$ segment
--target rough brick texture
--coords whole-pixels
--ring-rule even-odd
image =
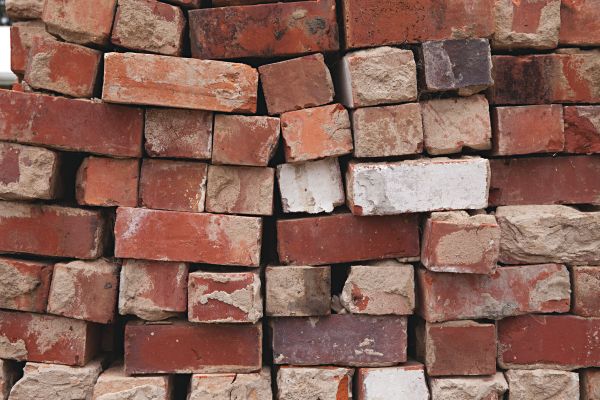
[[[82,163],[77,173],[76,184],[76,194],[77,202],[81,205],[110,207],[111,206],[126,206],[135,207],[138,203],[139,163],[138,159],[119,159],[99,157],[92,156],[85,159]]]
[[[44,313],[46,309],[53,269],[53,263],[29,261],[2,257],[0,260],[0,308],[7,309]]]
[[[600,153],[600,106],[564,106],[564,117],[565,151],[571,153]]]

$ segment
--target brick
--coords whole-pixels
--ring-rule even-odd
[[[125,260],[121,268],[118,307],[120,315],[130,314],[149,321],[157,321],[173,317],[185,312],[187,308],[187,285],[189,266],[184,263],[175,263],[155,261],[131,260]]]
[[[600,153],[600,106],[564,106],[564,116],[565,152],[572,153]]]
[[[574,314],[586,317],[600,317],[600,266],[573,266],[572,271],[573,307],[572,312]]]
[[[321,53],[269,64],[258,67],[262,87],[269,114],[274,115],[290,111],[319,106],[333,102],[334,90],[333,83],[330,72]]]
[[[204,211],[206,191],[207,169],[207,164],[198,162],[148,159],[144,159],[142,164],[139,187],[140,204],[147,208],[177,211],[200,212]]]
[[[353,149],[351,127],[348,111],[340,104],[330,105],[285,113],[281,117],[281,126],[284,143],[285,157],[287,162],[295,162],[313,160],[325,157],[337,156],[351,153]]]
[[[506,107],[496,107],[492,109],[493,145],[493,154],[505,156],[538,153],[554,153],[563,151],[565,144],[565,138],[562,105],[532,105],[530,106]]]
[[[93,261],[75,261],[68,263],[59,263],[55,265],[48,300],[47,313],[104,324],[114,321],[118,295],[120,265],[101,259]]]
[[[129,206],[134,207],[138,205],[139,159],[117,159],[91,156],[84,159],[77,172],[76,185],[76,196],[78,204],[83,205],[108,207],[115,206]]]
[[[99,102],[78,100],[42,95],[0,90],[0,118],[4,123],[0,128],[0,140],[13,141],[26,144],[34,144],[70,151],[86,152],[121,157],[140,157],[143,127],[143,114],[141,109],[104,104]],[[80,129],[83,125],[87,129]]]
[[[16,21],[21,20],[33,20],[41,18],[45,0],[7,0],[5,6],[6,13],[8,17],[12,20]]]
[[[280,317],[290,317],[328,315],[331,311],[331,266],[316,267],[310,266],[270,266],[265,269],[266,288],[265,292],[266,298],[265,314],[269,316]]]
[[[294,318],[285,318],[271,319],[273,359],[275,364],[309,365],[325,365],[329,364],[341,366],[388,366],[406,361],[406,352],[407,344],[406,339],[407,319],[402,316],[377,316],[342,314],[335,314],[329,316]]]
[[[262,339],[262,325],[246,324],[197,324],[180,321],[169,323],[150,324],[133,321],[127,323],[125,330],[125,373],[130,374],[184,373],[210,373],[251,372],[261,370]],[[236,343],[235,347],[230,345]]]
[[[256,323],[262,316],[262,308],[261,283],[259,274],[252,272],[227,273],[198,271],[189,274],[188,289],[188,320],[192,322],[215,323]]]
[[[418,223],[416,215],[403,215],[388,217],[378,217],[360,218],[348,213],[341,213],[336,215],[308,218],[281,220],[277,221],[278,252],[280,261],[286,264],[307,265],[320,265],[324,264],[381,259],[419,256],[419,244]],[[348,244],[343,246],[339,244]]]
[[[526,315],[502,320],[497,323],[498,331],[498,364],[505,369],[513,368],[520,369],[548,368],[570,370],[586,367],[596,366],[600,361],[600,339],[598,333],[600,329],[600,318],[586,318],[570,315]],[[569,338],[568,342],[565,338]]]
[[[581,400],[596,400],[600,399],[600,369],[587,369],[580,372]]]
[[[4,359],[12,359],[20,361],[29,361],[83,366],[92,359],[98,348],[99,343],[98,326],[87,322],[55,316],[30,313],[0,311],[0,351],[0,357]]]
[[[420,50],[420,57],[423,83],[426,91],[431,92],[457,91],[460,96],[468,96],[480,92],[494,84],[491,74],[492,65],[490,45],[488,39],[453,39],[438,41],[427,41],[422,44]]]
[[[332,212],[336,206],[344,205],[345,200],[343,184],[340,166],[337,158],[328,158],[322,160],[288,164],[280,164],[277,168],[277,174],[283,210],[285,213],[298,212],[306,212],[312,214],[324,212]]]
[[[287,399],[291,400],[308,399],[339,400],[348,399],[352,399],[352,382],[354,371],[351,369],[331,367],[281,367],[277,373],[277,399],[282,400]]]
[[[384,315],[410,315],[414,313],[415,303],[414,270],[411,264],[402,264],[394,260],[390,260],[376,265],[354,265],[349,268],[349,273],[340,296],[341,303],[348,312],[355,314]]]
[[[99,45],[104,46],[108,44],[113,22],[117,0],[45,0],[45,4],[42,18],[46,25],[49,32],[69,42],[77,43],[85,45]]]
[[[428,270],[438,272],[461,273],[490,274],[496,270],[496,265],[499,257],[501,232],[494,216],[482,214],[470,216],[464,211],[456,212],[438,212],[432,213],[425,223],[423,234],[423,243],[421,251],[421,262]]]
[[[585,46],[587,45],[596,46],[600,44],[600,12],[598,0],[586,0],[580,1],[566,0],[561,2],[560,15],[561,25],[559,41],[561,45],[570,45]]]
[[[13,361],[7,360],[0,360],[0,399],[7,400],[11,389],[15,382],[19,379],[20,375],[20,370],[17,363]]]
[[[476,150],[491,150],[492,133],[488,103],[484,96],[477,95],[472,97],[462,98],[434,99],[421,103],[423,122],[424,143],[426,151],[432,155],[459,153],[465,148]]]
[[[537,50],[552,49],[557,48],[561,24],[561,17],[560,12],[561,0],[536,0],[524,2],[516,2],[509,0],[496,0],[495,5],[495,31],[492,37],[491,43],[494,50],[533,49]]]
[[[492,376],[448,377],[434,378],[436,377],[429,378],[429,384],[431,391],[431,400],[459,399],[462,400],[502,400],[505,392],[509,389],[505,378],[502,372],[498,372]]]
[[[217,114],[214,119],[214,127],[212,157],[212,164],[225,164],[266,167],[273,157],[279,141],[280,133],[280,118],[261,116],[250,116]]]
[[[103,253],[105,241],[105,221],[101,212],[53,205],[47,205],[2,201],[0,205],[0,253],[20,253],[71,258],[94,259],[100,257]]]
[[[493,275],[435,273],[422,269],[417,271],[417,284],[420,289],[418,302],[419,306],[418,313],[429,322],[438,322],[462,319],[500,319],[505,317],[531,313],[568,312],[570,305],[570,280],[568,271],[564,265],[556,264],[540,264],[498,268]]]
[[[338,28],[336,17],[335,0],[319,0],[309,3],[303,2],[264,4],[251,7],[213,8],[189,11],[189,17],[192,57],[207,59],[225,59],[249,57],[267,57],[286,56],[318,52],[334,51],[339,49]],[[267,26],[264,21],[272,21]]]
[[[409,50],[405,50],[389,47],[378,48],[351,52],[343,57],[339,65],[338,74],[341,101],[345,106],[352,108],[413,101],[417,100],[417,71],[413,53]]]
[[[252,113],[256,112],[258,81],[258,73],[254,68],[243,64],[209,60],[199,60],[147,54],[125,53],[105,53],[103,100],[108,102],[128,104],[138,104],[214,111]],[[156,83],[151,86],[146,85],[149,80]]]
[[[127,376],[124,371],[122,364],[116,364],[100,374],[94,386],[92,400],[106,400],[104,399],[124,400],[128,398],[135,398],[159,400],[170,400],[173,388],[174,390],[172,377],[168,376]]]
[[[236,216],[192,213],[126,208],[118,208],[115,228],[115,256],[121,258],[146,259],[164,261],[185,261],[202,263],[259,267],[262,223],[260,218]]]
[[[564,157],[524,158],[514,158],[490,160],[491,177],[489,204],[498,206],[505,205],[584,204],[586,203],[600,205],[600,181],[598,177],[600,173],[600,159],[593,156],[568,156]]]
[[[358,158],[399,156],[417,154],[423,152],[423,127],[421,113],[421,107],[416,103],[379,107],[368,107],[355,110],[351,113],[354,142],[354,156]]]
[[[208,169],[208,176],[206,200],[206,210],[209,212],[235,214],[260,215],[269,216],[273,214],[273,200],[275,173],[275,168],[255,167],[210,165]]]
[[[8,143],[0,143],[0,198],[12,200],[44,199],[48,200],[58,198],[63,194],[61,178],[63,170],[62,158],[59,153],[47,149]]]
[[[577,373],[547,369],[535,369],[533,370],[509,370],[505,373],[510,389],[509,396],[509,400],[523,400],[541,398],[551,398],[559,400],[566,400],[579,399],[579,376]]]
[[[188,400],[228,400],[233,396],[237,396],[241,399],[272,399],[271,378],[270,369],[264,368],[258,373],[230,374],[195,374],[191,376],[190,387],[188,396]]]
[[[48,262],[40,262],[0,257],[0,308],[7,309],[44,313],[46,308],[53,268],[53,264]]]
[[[469,1],[457,0],[394,0],[386,2],[375,0],[343,0],[342,4],[345,29],[345,42],[347,48],[367,47],[388,44],[403,44],[407,42],[412,43],[430,40],[452,39],[478,37],[490,37],[494,30],[493,0],[475,0]],[[431,11],[434,7],[437,11],[433,17]]]
[[[471,321],[455,321],[431,324],[431,323],[421,321],[417,326],[416,335],[417,342],[416,346],[417,358],[425,364],[428,376],[467,375],[493,375],[496,371],[496,325]]]
[[[428,211],[462,209],[478,209],[488,207],[489,163],[487,159],[476,157],[466,157],[458,159],[450,159],[441,158],[412,160],[397,162],[376,162],[366,163],[350,162],[346,175],[347,197],[348,206],[355,215],[386,215]],[[375,188],[371,182],[380,182]],[[440,192],[445,193],[442,198]]]
[[[356,372],[357,376],[356,381],[357,400],[378,400],[382,399],[391,400],[429,400],[429,392],[426,381],[424,369],[422,364],[412,361],[399,366],[383,368],[359,368]]]
[[[212,2],[212,6],[215,7],[223,7],[239,5],[251,5],[269,3],[274,3],[278,1],[276,0],[213,0]]]
[[[11,70],[16,74],[22,75],[25,73],[29,52],[34,39],[38,37],[46,39],[53,39],[53,36],[46,32],[45,26],[43,22],[38,20],[30,21],[16,22],[10,27],[11,47],[11,56],[10,60],[11,64]]]

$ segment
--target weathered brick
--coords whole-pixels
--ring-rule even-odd
[[[600,369],[588,369],[580,371],[580,374],[581,400],[596,400],[600,399]]]
[[[550,398],[558,400],[566,400],[579,399],[579,375],[573,372],[559,371],[551,369],[534,369],[532,370],[508,370],[505,375],[509,385],[509,400],[524,400],[544,398]]]
[[[10,60],[11,64],[11,70],[16,74],[23,75],[25,72],[30,48],[31,48],[34,38],[53,39],[53,36],[47,33],[44,23],[38,20],[32,21],[16,22],[10,27],[11,49],[11,56]]]
[[[149,105],[228,112],[256,113],[258,82],[258,72],[250,66],[243,64],[209,60],[199,60],[158,55],[127,53],[105,53],[103,100],[116,103]],[[148,86],[148,81],[155,82],[155,85]]]
[[[45,313],[53,268],[52,264],[48,262],[40,262],[0,257],[0,308],[7,309]]]
[[[490,275],[436,273],[422,269],[417,271],[417,285],[421,288],[418,292],[419,314],[429,322],[437,322],[461,319],[499,319],[510,316],[533,313],[568,312],[570,305],[570,280],[568,270],[564,265],[554,264],[541,264],[498,268],[494,274]]]
[[[7,400],[9,396],[10,391],[15,382],[20,378],[20,369],[17,363],[11,360],[0,360],[0,399]]]
[[[357,400],[430,400],[423,364],[411,361],[402,365],[384,368],[360,368],[356,370],[357,377],[356,382]]]
[[[151,210],[136,208],[118,208],[115,228],[115,256],[121,258],[147,259],[165,261],[187,261],[191,262],[230,265],[256,266],[260,264],[260,253],[262,222],[260,218],[236,216]]]
[[[267,4],[250,7],[229,7],[194,10],[189,12],[192,57],[206,59],[220,59],[250,57],[266,57],[285,56],[318,52],[334,51],[339,49],[338,28],[336,17],[335,0],[317,0],[319,1]]]
[[[109,206],[129,206],[134,207],[138,205],[139,159],[117,159],[91,156],[84,159],[78,170],[76,180],[76,196],[78,204],[82,205],[111,207]]]
[[[261,370],[262,339],[262,326],[253,324],[197,324],[180,321],[174,321],[170,323],[144,323],[133,321],[128,323],[125,329],[125,373],[130,374],[184,373],[212,373],[251,372]]]
[[[282,400],[287,399],[291,400],[310,399],[337,400],[352,399],[352,381],[354,370],[345,368],[327,367],[290,367],[286,366],[279,368],[277,375],[277,399]]]
[[[229,400],[233,396],[237,396],[241,399],[272,399],[271,378],[270,370],[264,367],[259,373],[229,374],[195,374],[191,376],[188,400]]]
[[[564,116],[565,152],[572,153],[600,153],[600,106],[564,106]]]
[[[505,378],[502,372],[497,372],[494,376],[468,377],[443,377],[437,378],[435,377],[429,378],[429,384],[431,391],[431,400],[445,400],[449,399],[472,400],[502,400],[504,394],[509,388]]]
[[[274,3],[278,0],[213,0],[212,3],[213,7],[223,7],[241,5],[251,5],[269,3]],[[188,0],[182,0],[184,2]],[[189,1],[195,1],[191,0]]]
[[[6,0],[5,5],[6,13],[9,18],[14,21],[21,20],[33,20],[41,18],[44,6],[45,0]]]
[[[570,45],[585,46],[587,45],[596,46],[600,44],[600,8],[597,0],[564,0],[561,2],[560,15],[561,26],[559,40],[561,45]]]
[[[140,398],[141,399],[164,400],[170,400],[174,387],[172,377],[168,376],[130,376],[126,375],[122,364],[116,364],[100,374],[94,386],[92,400],[120,400]]]
[[[148,159],[144,159],[142,164],[139,187],[140,204],[147,208],[177,211],[200,212],[204,211],[207,174],[207,164],[198,162]]]
[[[600,266],[572,266],[573,307],[572,311],[574,314],[586,317],[600,317]]]

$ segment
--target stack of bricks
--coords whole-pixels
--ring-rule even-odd
[[[244,0],[6,0],[12,21],[12,68],[21,81],[0,94],[0,399],[187,400],[464,400],[600,400],[600,0],[322,0],[287,2]]]

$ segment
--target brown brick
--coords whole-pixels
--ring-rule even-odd
[[[34,39],[38,37],[48,39],[53,39],[53,36],[47,33],[44,23],[38,20],[33,21],[15,22],[10,26],[11,48],[11,70],[16,74],[22,75],[25,73],[29,52]]]
[[[560,15],[561,25],[559,41],[561,45],[594,46],[600,45],[600,7],[597,0],[563,0],[561,3]]]
[[[564,106],[564,114],[565,152],[571,153],[583,153],[587,154],[596,153],[600,153],[600,106]]]
[[[9,18],[14,21],[20,20],[24,20],[37,19],[41,18],[45,0],[7,0],[5,3],[6,13]]]
[[[53,268],[53,264],[46,262],[40,262],[0,257],[0,308],[41,313],[45,313]]]
[[[91,156],[84,159],[77,173],[76,184],[76,195],[78,204],[82,205],[111,207],[109,206],[129,206],[134,207],[138,205],[139,159],[117,159]]]
[[[600,317],[600,266],[572,266],[572,290],[573,306],[572,310],[573,314],[579,315],[585,317]]]

